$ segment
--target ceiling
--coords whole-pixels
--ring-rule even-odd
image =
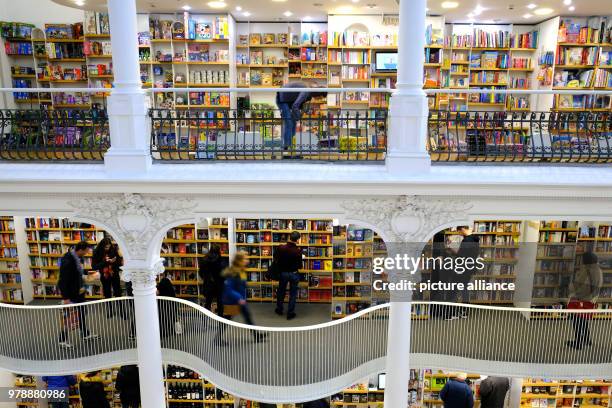
[[[136,0],[140,12],[180,12],[183,6],[191,6],[191,12],[230,12],[240,21],[325,21],[328,14],[393,14],[398,12],[397,0],[225,0],[226,8],[214,9],[208,6],[209,0]],[[572,16],[612,15],[612,0],[452,0],[458,4],[456,8],[446,9],[441,6],[446,0],[428,0],[429,15],[444,15],[447,22],[476,23],[513,23],[534,24],[558,15]],[[106,0],[51,0],[57,3],[67,6],[88,9],[106,9]],[[538,9],[545,9],[553,10],[546,14],[537,15]],[[535,9],[528,8],[531,3],[537,5]],[[285,16],[285,12],[291,12],[291,15]]]

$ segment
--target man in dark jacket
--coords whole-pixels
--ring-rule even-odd
[[[504,406],[506,395],[510,387],[510,382],[508,378],[502,377],[497,377],[489,376],[481,382],[480,386],[481,408],[503,408]]]
[[[280,273],[280,278],[277,293],[277,302],[275,312],[279,315],[283,315],[283,308],[287,285],[289,285],[289,297],[287,319],[290,320],[296,317],[295,308],[298,290],[298,285],[300,278],[298,270],[302,268],[302,250],[297,245],[300,239],[300,233],[295,231],[290,234],[289,241],[284,245],[279,246],[274,253],[274,261]]]
[[[462,238],[459,248],[456,253],[456,258],[471,259],[470,268],[466,267],[463,273],[456,272],[456,282],[463,284],[464,290],[457,292],[457,302],[459,302],[459,295],[462,303],[469,303],[469,291],[467,290],[467,286],[471,280],[472,276],[475,272],[474,262],[480,255],[479,237],[473,234],[470,226],[465,225],[457,227],[457,231],[461,234]],[[467,308],[460,309],[456,307],[457,315],[448,317],[448,319],[459,318],[468,318],[468,313]]]
[[[83,408],[110,408],[110,405],[106,395],[105,386],[99,375],[99,371],[95,371],[81,376],[79,383],[79,392],[82,405]]]
[[[76,304],[85,302],[84,275],[84,269],[81,259],[88,251],[89,247],[88,243],[83,241],[76,244],[74,248],[66,253],[61,259],[60,264],[60,272],[57,286],[62,298],[62,303],[67,304]],[[90,333],[86,324],[86,314],[85,307],[80,307],[68,308],[64,311],[63,322],[63,328],[60,334],[60,345],[64,347],[73,347],[67,340],[68,322],[73,312],[78,320],[79,327],[84,340],[90,340],[100,337],[96,334]]]
[[[199,267],[199,274],[204,284],[204,292],[206,297],[205,302],[205,308],[211,310],[213,300],[215,300],[217,305],[217,315],[223,317],[223,305],[222,298],[224,286],[224,279],[222,276],[222,271],[227,267],[227,263],[222,256],[220,248],[218,245],[213,245],[210,249],[209,253],[202,259],[198,261]]]
[[[455,377],[448,380],[440,393],[440,398],[442,399],[444,408],[473,408],[474,404],[474,400],[472,390],[466,383],[467,374],[463,373],[459,373]]]
[[[122,408],[139,408],[141,399],[140,399],[139,376],[139,371],[137,365],[127,365],[120,367],[118,372],[115,385],[117,390],[119,391]]]
[[[288,150],[292,145],[296,130],[297,122],[301,116],[304,104],[316,96],[324,96],[326,93],[316,92],[278,92],[276,96],[276,104],[281,112],[281,116],[283,120],[282,133],[283,149]],[[283,88],[308,88],[308,85],[300,81],[292,81],[284,85]]]
[[[303,403],[302,407],[305,408],[327,408],[331,407],[327,399],[323,398],[318,400]]]

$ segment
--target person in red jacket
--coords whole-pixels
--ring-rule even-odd
[[[302,268],[302,250],[297,245],[300,239],[300,233],[294,230],[290,235],[289,240],[286,244],[278,247],[275,251],[273,260],[276,264],[276,266],[280,272],[279,284],[277,294],[277,300],[275,312],[279,315],[283,315],[284,299],[289,284],[289,300],[288,304],[287,321],[296,317],[295,309],[298,290],[298,285],[300,278],[298,270]]]

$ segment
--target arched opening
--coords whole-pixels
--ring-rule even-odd
[[[162,240],[160,256],[165,259],[166,276],[172,283],[177,297],[196,302],[216,313],[223,288],[218,276],[238,253],[243,254],[247,261],[242,274],[245,296],[257,324],[266,326],[315,324],[341,318],[377,304],[388,302],[388,297],[384,293],[372,290],[373,270],[373,260],[385,253],[385,244],[382,237],[369,228],[353,224],[347,224],[331,217],[315,218],[283,218],[267,215],[247,217],[204,217],[197,222],[175,226],[169,229]],[[299,241],[295,244],[301,253],[300,267],[295,277],[296,318],[289,321],[274,313],[277,304],[280,276],[274,278],[268,271],[278,249],[289,241],[292,232],[299,233]],[[291,295],[291,282],[287,282],[283,304],[283,317],[287,316]],[[218,261],[211,262],[210,252],[217,253]]]

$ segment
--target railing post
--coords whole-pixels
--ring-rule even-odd
[[[429,171],[430,165],[430,158],[426,149],[427,127],[427,98],[422,88],[423,82],[425,35],[426,0],[406,0],[400,2],[398,41],[398,67],[396,91],[390,98],[389,115],[388,151],[386,159],[387,172],[400,176],[404,176],[411,173]]]
[[[108,7],[112,45],[114,86],[108,100],[108,109],[111,140],[111,147],[105,155],[105,165],[107,172],[117,175],[133,175],[147,172],[151,166],[150,143],[150,124],[147,119],[147,97],[141,87],[137,41],[137,20],[135,0],[108,0]]]
[[[124,266],[123,279],[132,283],[134,299],[135,318],[141,401],[143,407],[162,407],[166,406],[164,389],[158,308],[156,298],[156,277],[164,270],[161,258],[154,266],[147,266],[144,261],[131,261]]]

